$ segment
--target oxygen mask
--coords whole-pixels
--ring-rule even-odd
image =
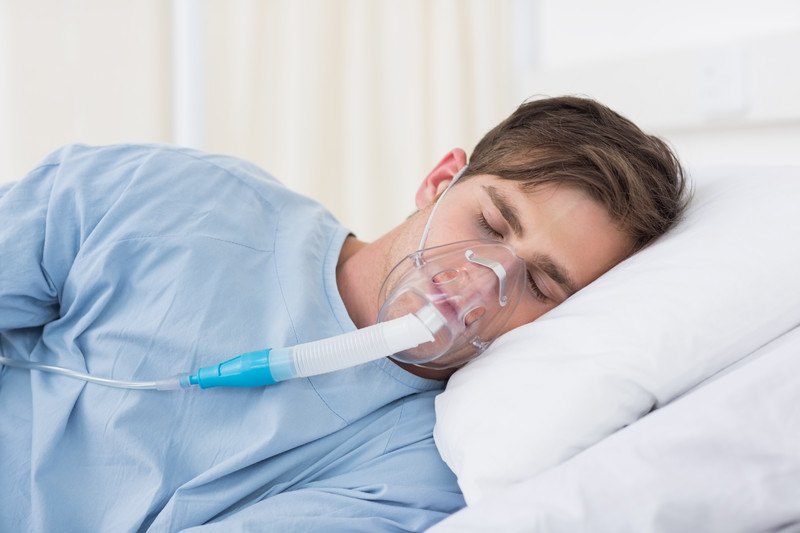
[[[524,264],[511,247],[501,242],[486,240],[472,240],[452,243],[417,251],[407,256],[391,270],[379,294],[383,302],[377,321],[384,322],[412,313],[425,322],[434,335],[434,340],[392,355],[397,361],[439,369],[461,366],[479,354],[500,334],[517,305],[523,289],[525,270]]]

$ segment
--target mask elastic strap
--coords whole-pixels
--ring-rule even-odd
[[[418,252],[424,249],[424,246],[428,236],[434,215],[439,205],[444,197],[453,185],[460,179],[467,169],[469,165],[464,165],[454,176],[435,204],[431,212],[424,228],[418,248]],[[419,263],[421,260],[418,253],[417,262]]]

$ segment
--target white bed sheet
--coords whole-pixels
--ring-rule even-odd
[[[739,365],[563,463],[466,508],[429,530],[436,533],[480,531],[527,532],[652,532],[723,531],[727,532],[800,531],[800,328],[796,328],[751,354]]]

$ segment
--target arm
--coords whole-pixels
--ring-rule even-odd
[[[1,190],[0,203],[0,331],[28,327],[40,326],[58,317],[58,288],[45,266],[45,247],[48,213],[54,178],[58,168],[57,164],[45,164],[32,171],[25,179]]]
[[[131,172],[123,172],[119,151],[112,148],[94,148],[70,145],[54,153],[19,182],[0,188],[0,331],[41,326],[58,318],[66,279],[83,243],[89,238],[94,228],[129,183]]]

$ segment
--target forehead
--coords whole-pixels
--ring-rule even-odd
[[[519,183],[494,177],[488,177],[475,183],[479,188],[478,196],[482,208],[496,209],[498,202],[503,202],[518,215],[521,232],[512,237],[512,243],[520,256],[527,260],[543,255],[548,256],[565,269],[577,289],[584,287],[627,256],[632,248],[631,240],[615,225],[605,207],[579,189],[561,184],[545,184],[532,189],[522,187]]]

